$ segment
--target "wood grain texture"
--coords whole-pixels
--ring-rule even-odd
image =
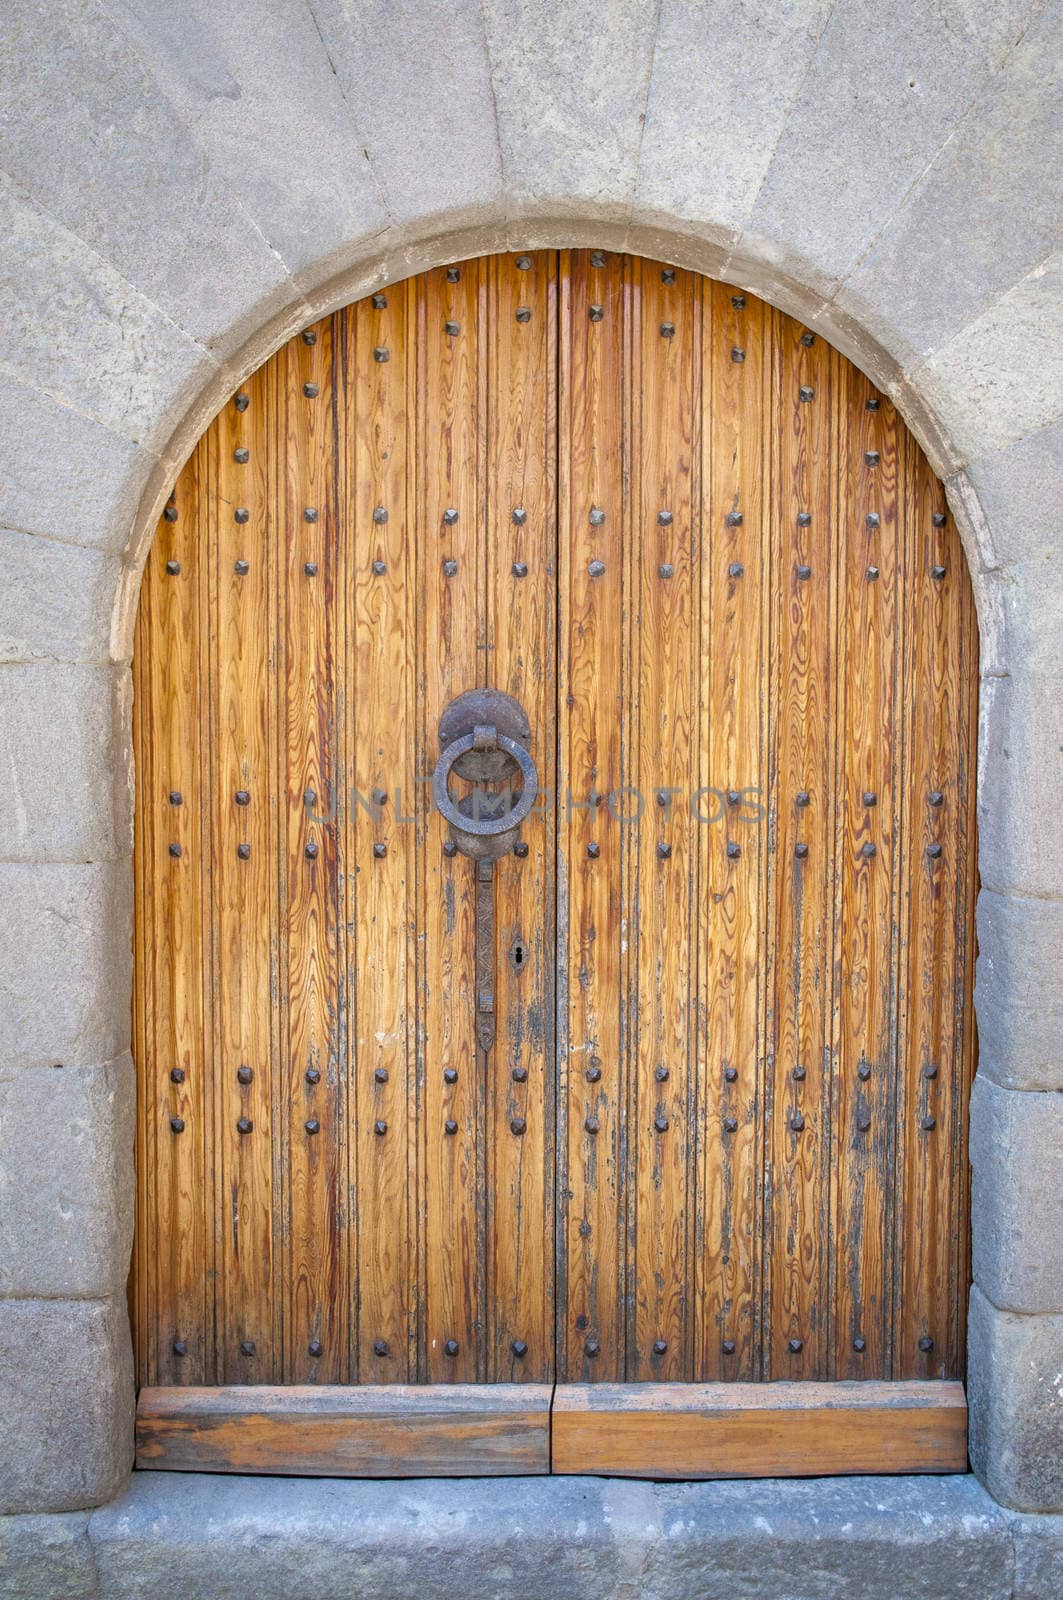
[[[967,1411],[962,1384],[933,1382],[877,1383],[739,1382],[703,1384],[558,1385],[552,1409],[552,1471],[559,1474],[582,1473],[667,1479],[772,1476],[813,1476],[891,1472],[963,1472],[967,1465],[966,1433]]]
[[[340,1477],[362,1477],[543,1475],[549,1471],[550,1386],[506,1385],[384,1386],[231,1386],[223,1388],[142,1388],[136,1420],[136,1467],[141,1470],[202,1471]]]
[[[942,489],[888,399],[814,333],[741,291],[653,261],[587,249],[464,261],[396,284],[296,335],[227,402],[180,475],[145,570],[134,663],[138,1232],[133,1286],[138,1378],[150,1385],[707,1382],[950,1379],[962,1376],[969,1247],[966,1118],[973,1055],[974,770],[978,640],[971,585]],[[496,1042],[485,1056],[474,1040],[474,867],[452,854],[428,791],[443,706],[473,685],[503,688],[526,705],[544,797],[494,874]]]

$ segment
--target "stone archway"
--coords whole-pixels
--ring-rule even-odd
[[[1059,745],[1058,346],[1058,259],[1048,253],[1050,201],[1039,155],[1050,115],[1041,86],[1055,41],[1038,6],[1011,5],[956,43],[907,4],[892,16],[874,123],[892,147],[855,177],[870,121],[836,86],[851,71],[867,82],[866,37],[842,7],[753,28],[730,56],[694,9],[634,7],[603,23],[573,14],[546,44],[520,6],[458,7],[442,52],[424,5],[406,6],[403,25],[348,21],[263,42],[280,84],[238,77],[246,17],[226,7],[193,28],[207,78],[172,67],[174,36],[141,21],[56,24],[65,57],[38,41],[27,57],[40,104],[57,106],[13,153],[3,195],[12,265],[3,300],[11,341],[1,392],[13,452],[4,493],[6,859],[0,870],[8,916],[2,951],[5,1239],[0,1326],[15,1402],[6,1408],[4,1510],[59,1510],[101,1503],[120,1489],[129,1468],[131,1397],[123,1290],[130,1234],[128,653],[144,543],[184,453],[226,393],[297,325],[421,266],[517,244],[587,243],[657,254],[739,284],[803,317],[889,391],[947,485],[974,577],[982,630],[981,949],[977,996],[982,1044],[973,1136],[975,1259],[970,1365],[974,1466],[997,1498],[1029,1511],[1061,1507],[1058,1370],[1062,1331],[1059,988],[1063,859],[1053,826]],[[417,113],[350,137],[354,46],[376,101],[390,81]],[[98,131],[118,104],[138,161],[113,164]],[[223,199],[248,128],[263,145],[228,216]],[[278,104],[297,133],[305,105],[325,106],[284,157],[268,130]],[[1020,106],[1027,134],[998,159],[992,140]],[[316,138],[320,189],[288,182],[304,163]],[[978,183],[998,204],[986,246]],[[839,209],[837,150],[855,187]],[[93,181],[67,188],[53,154]],[[69,94],[69,50],[85,67],[76,97]],[[936,95],[937,127],[921,132]]]

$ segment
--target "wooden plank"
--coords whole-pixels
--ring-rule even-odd
[[[765,721],[771,567],[765,423],[771,396],[771,318],[763,303],[724,284],[702,284],[702,524],[700,672],[700,765],[697,786],[699,868],[699,998],[701,1074],[698,1111],[702,1134],[696,1250],[697,1342],[691,1375],[704,1380],[752,1378],[759,1372],[758,1240],[761,1167],[765,988],[769,968],[764,949],[767,850]]]
[[[206,520],[211,574],[210,652],[211,840],[210,882],[214,914],[211,1006],[215,1094],[217,1379],[271,1382],[281,1375],[281,1302],[275,1272],[280,1214],[277,1177],[276,1012],[272,1002],[276,954],[278,828],[276,792],[277,695],[275,642],[277,585],[274,414],[275,367],[268,366],[252,376],[216,420],[210,435],[211,507]],[[248,450],[248,461],[237,461],[236,450]]]
[[[343,761],[336,717],[340,591],[337,595],[336,410],[332,324],[326,321],[292,339],[276,357],[278,418],[279,706],[278,794],[282,796],[279,1014],[281,1102],[275,1136],[283,1134],[282,1177],[286,1195],[283,1249],[286,1381],[338,1383],[347,1377],[347,1100],[339,986],[341,955],[339,836]]]
[[[488,265],[488,336],[485,595],[486,629],[484,664],[487,683],[517,698],[529,716],[532,754],[545,798],[520,830],[526,854],[506,857],[495,866],[496,1038],[487,1063],[487,1345],[486,1380],[543,1381],[554,1377],[554,1148],[555,830],[556,738],[557,537],[555,463],[556,421],[556,253],[542,251],[493,257]]]
[[[420,976],[423,1090],[421,1128],[424,1184],[424,1356],[421,1377],[430,1382],[470,1382],[485,1377],[485,1064],[475,1047],[474,962],[474,868],[467,858],[443,854],[449,830],[422,787],[421,805],[426,808],[420,876],[419,933],[422,942]],[[480,353],[486,294],[484,263],[473,262],[424,274],[417,283],[417,492],[419,634],[417,692],[419,713],[418,774],[430,775],[437,760],[439,715],[451,699],[485,681],[482,551],[484,527]]]
[[[622,758],[629,688],[624,671],[623,583],[628,509],[624,495],[624,258],[597,252],[562,252],[560,326],[559,467],[559,551],[558,1020],[561,1085],[559,1101],[559,1299],[557,1371],[567,1378],[622,1378],[625,1368],[623,1303],[626,1290],[627,1031],[620,1024],[624,1008],[622,928],[626,779]]]
[[[770,805],[773,856],[768,939],[774,955],[770,1023],[771,1072],[766,1110],[764,1377],[780,1378],[826,1377],[828,1361],[828,1278],[830,1239],[831,933],[834,923],[832,842],[835,799],[836,719],[832,688],[836,648],[836,562],[832,545],[831,399],[834,353],[791,319],[774,313],[772,539],[773,598],[771,680],[772,715]]]
[[[696,1077],[693,1051],[696,948],[693,925],[697,832],[688,801],[697,781],[698,750],[695,723],[696,531],[693,525],[695,447],[695,384],[700,371],[700,301],[694,276],[651,260],[632,263],[630,456],[634,505],[629,586],[632,614],[629,717],[635,729],[632,763],[639,818],[630,828],[633,877],[625,904],[634,1019],[629,1123],[634,1236],[626,1376],[630,1379],[678,1379],[690,1371],[693,1321],[690,1288],[696,1131]]]
[[[380,1386],[234,1386],[223,1388],[148,1388],[141,1391],[137,1407],[136,1464],[139,1470],[202,1471],[317,1476],[382,1478],[541,1475],[549,1472],[550,1386],[506,1385]]]
[[[933,1382],[885,1383],[741,1382],[704,1384],[559,1385],[555,1392],[552,1417],[552,1472],[559,1474],[596,1474],[667,1479],[966,1471],[966,1406],[962,1384]]]
[[[348,611],[343,708],[350,759],[344,850],[347,920],[351,933],[348,967],[354,1260],[348,1291],[352,1329],[352,1375],[364,1382],[410,1381],[418,1376],[416,1330],[418,1224],[417,1103],[414,984],[416,733],[414,708],[416,586],[413,507],[406,490],[412,466],[411,429],[413,285],[401,283],[344,312],[346,411],[341,565]]]

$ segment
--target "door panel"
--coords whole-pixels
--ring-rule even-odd
[[[939,484],[887,398],[818,336],[746,293],[656,261],[580,249],[499,256],[437,269],[383,290],[293,338],[223,408],[178,479],[145,572],[134,663],[137,774],[135,1035],[140,1081],[136,1314],[139,1379],[148,1386],[682,1384],[955,1378],[963,1373],[967,1250],[966,1114],[972,1059],[973,766],[977,633],[968,574]],[[493,875],[495,1042],[477,1048],[476,864],[457,849],[429,791],[444,707],[471,687],[503,690],[524,706],[543,795]]]

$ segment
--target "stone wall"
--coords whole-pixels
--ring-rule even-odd
[[[973,1120],[975,1279],[969,1336],[973,1466],[996,1500],[1029,1513],[1063,1509],[1063,831],[1059,824],[1063,731],[1063,326],[1057,189],[1063,13],[1054,0],[576,0],[216,0],[54,0],[7,0],[0,39],[0,441],[0,1375],[0,1511],[59,1512],[101,1504],[120,1491],[130,1467],[132,1397],[124,1290],[131,1230],[129,658],[139,576],[152,527],[178,468],[221,400],[293,330],[373,287],[442,261],[506,247],[591,243],[659,255],[746,287],[803,319],[889,390],[946,483],[972,568],[982,631],[978,1013],[982,1049]]]

